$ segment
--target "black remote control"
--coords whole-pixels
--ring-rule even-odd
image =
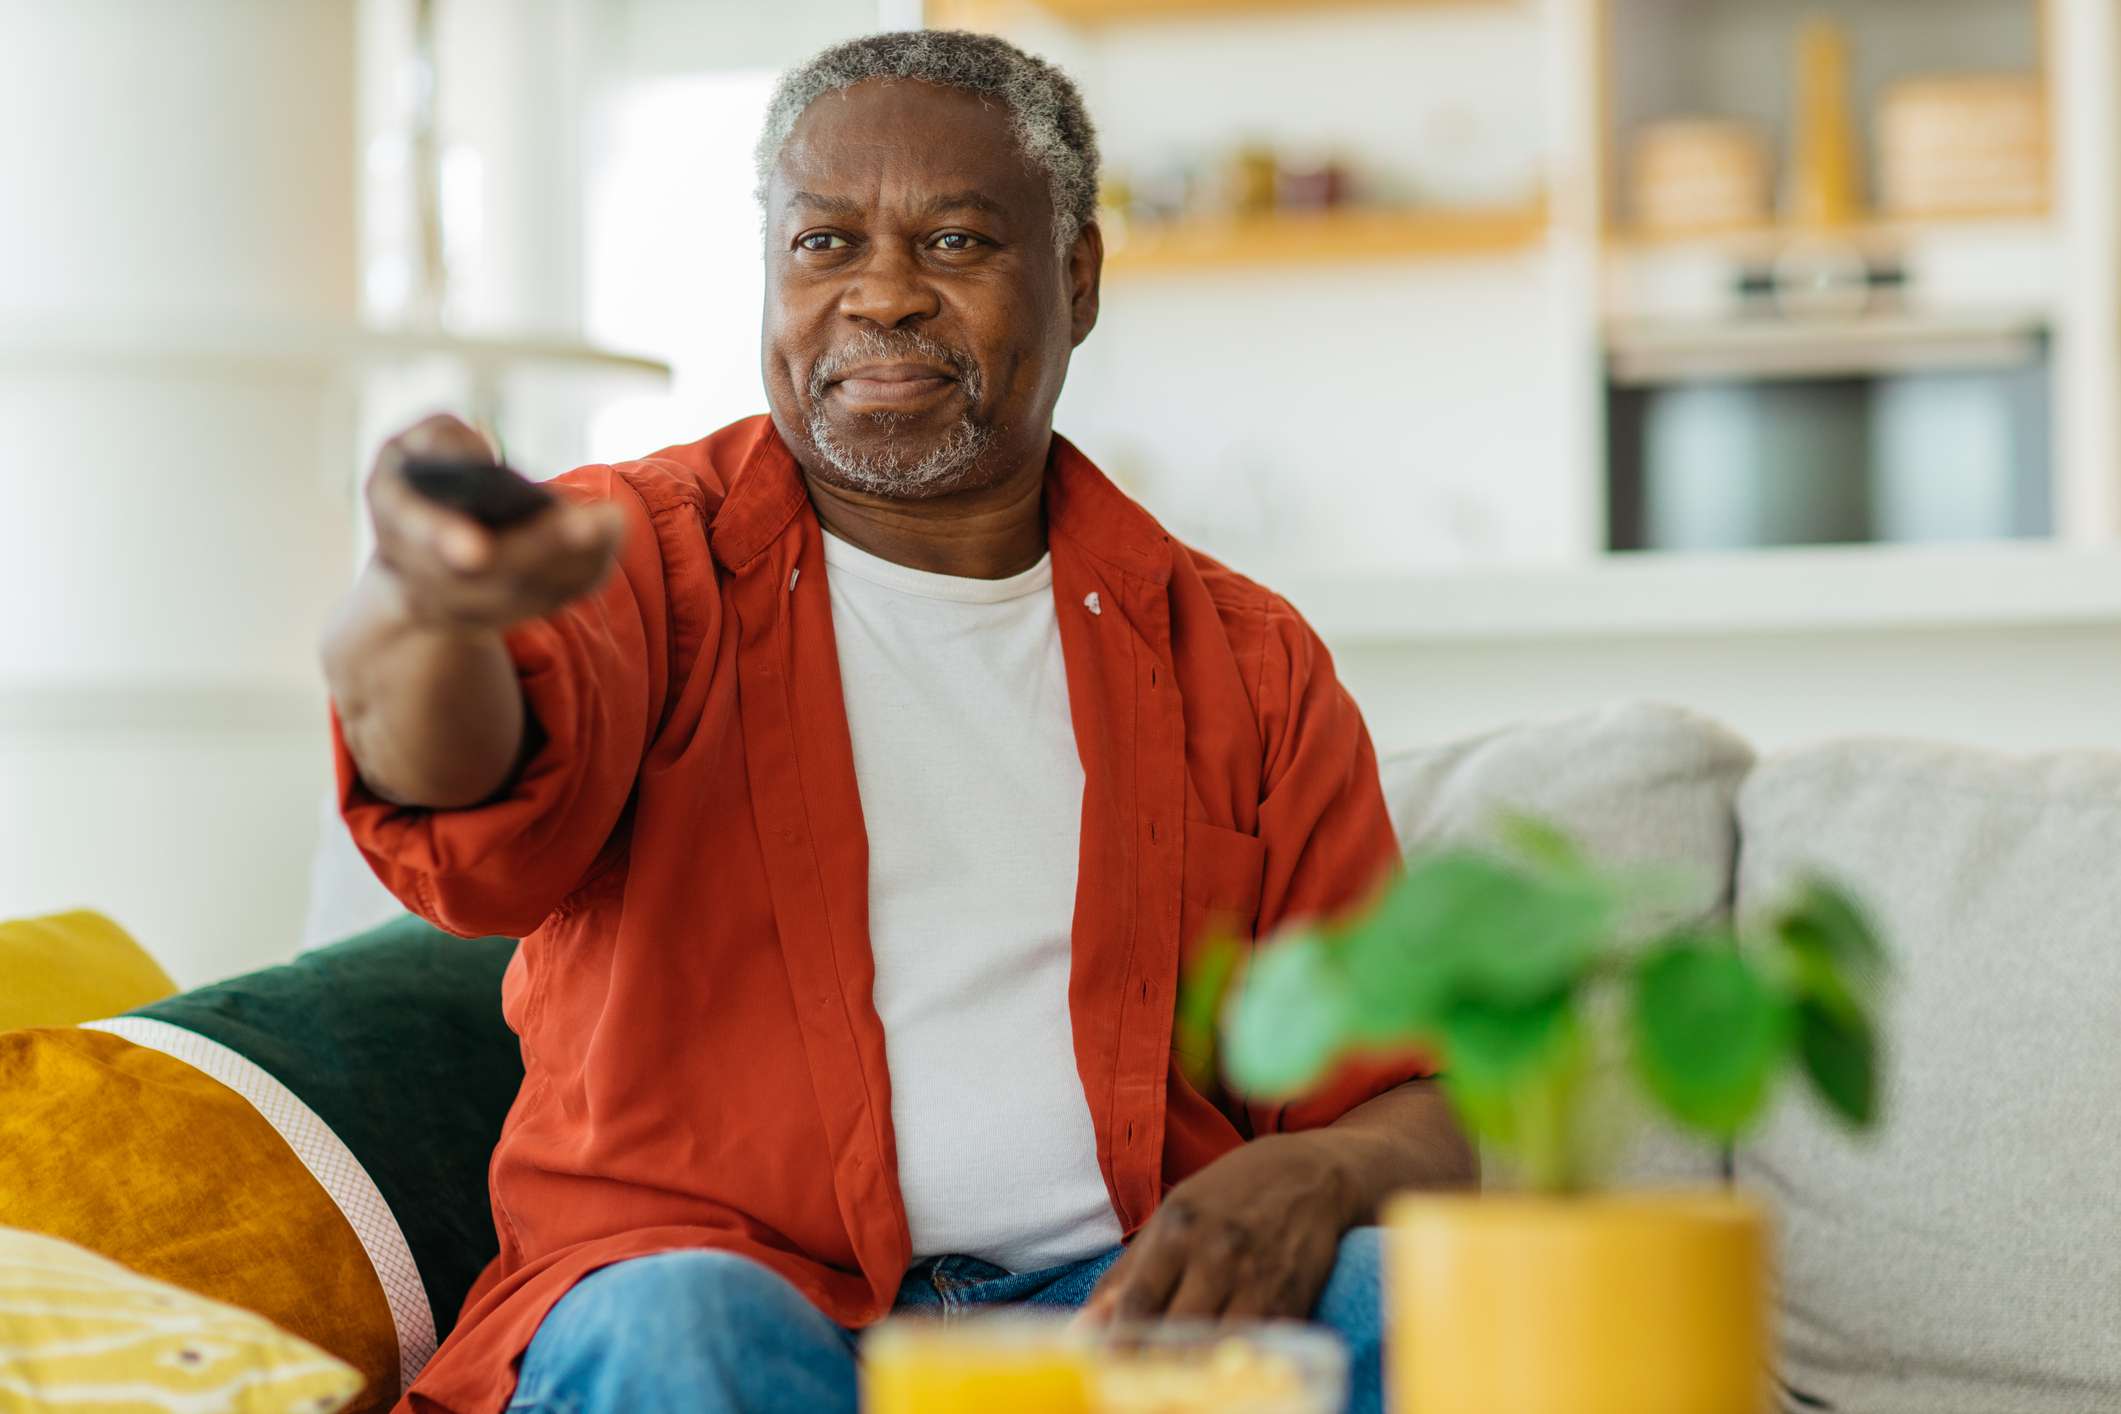
[[[416,493],[438,504],[466,514],[490,529],[502,529],[522,523],[555,503],[555,493],[504,465],[452,459],[416,457],[405,460],[402,470],[406,481]]]

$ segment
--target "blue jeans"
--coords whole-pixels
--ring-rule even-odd
[[[855,1414],[857,1403],[856,1335],[831,1322],[785,1280],[746,1258],[715,1251],[683,1250],[629,1260],[591,1273],[549,1311],[522,1360],[518,1388],[508,1410],[526,1414]],[[1002,1305],[1065,1310],[1079,1308],[1118,1255],[1117,1249],[1087,1261],[1042,1271],[1014,1274],[969,1257],[949,1257],[921,1262],[906,1274],[896,1310],[952,1317]],[[1312,1318],[1338,1335],[1349,1349],[1351,1382],[1348,1414],[1379,1414],[1382,1408],[1380,1357],[1380,1245],[1376,1228],[1349,1232]]]

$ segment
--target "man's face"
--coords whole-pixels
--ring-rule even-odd
[[[1006,107],[966,92],[913,81],[869,81],[819,99],[797,120],[767,187],[766,284],[761,363],[776,427],[811,475],[843,489],[900,499],[925,499],[994,484],[1043,451],[1070,354],[1095,322],[1101,243],[1091,227],[1066,259],[1055,250],[1052,203],[1046,177],[1020,155]]]

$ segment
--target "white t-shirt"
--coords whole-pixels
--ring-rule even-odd
[[[964,1253],[1019,1272],[1080,1260],[1116,1245],[1122,1235],[1096,1160],[1095,1135],[1076,1061],[1068,993],[1084,777],[1071,724],[1049,560],[1004,581],[926,574],[882,560],[828,534],[824,541],[835,636],[869,851],[870,936],[876,971],[874,997],[885,1031],[898,1166],[915,1258]]]

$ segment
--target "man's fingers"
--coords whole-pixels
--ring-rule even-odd
[[[600,579],[615,551],[623,533],[623,517],[618,507],[610,503],[563,502],[497,536],[491,570],[498,577],[519,583],[532,595],[565,599],[585,591]]]
[[[1140,1248],[1139,1242],[1125,1248],[1115,1262],[1100,1279],[1078,1314],[1078,1322],[1085,1324],[1101,1324],[1110,1320],[1116,1310],[1119,1294],[1127,1282]]]
[[[583,502],[564,495],[526,520],[499,530],[414,492],[402,473],[407,459],[426,456],[492,464],[494,451],[482,435],[455,417],[436,415],[397,435],[379,453],[368,487],[380,561],[403,586],[413,616],[428,623],[496,628],[547,615],[598,586],[611,571],[625,528],[624,512],[612,502]]]
[[[443,512],[430,518],[432,542],[440,559],[454,573],[465,576],[481,574],[493,566],[497,554],[496,539],[492,532],[468,517]]]
[[[1271,1282],[1240,1282],[1233,1289],[1219,1314],[1229,1320],[1275,1319],[1309,1314],[1289,1311],[1290,1302],[1284,1291],[1276,1288]]]
[[[429,416],[400,434],[385,446],[384,455],[395,469],[407,456],[490,463],[497,460],[492,446],[482,434],[460,419],[445,413]]]
[[[571,503],[562,504],[557,512],[559,533],[564,543],[575,549],[587,551],[603,547],[616,547],[623,534],[624,520],[619,506],[613,502]]]
[[[472,518],[428,501],[405,487],[377,485],[374,502],[378,547],[388,564],[398,565],[429,557],[454,574],[466,575],[481,573],[492,565],[496,554],[495,535]]]
[[[1209,1259],[1206,1254],[1194,1252],[1161,1315],[1173,1319],[1209,1319],[1221,1316],[1229,1303],[1236,1285],[1237,1273],[1229,1264]]]
[[[1277,1254],[1272,1262],[1251,1268],[1235,1283],[1221,1313],[1227,1319],[1308,1319],[1332,1270],[1339,1247],[1338,1240],[1320,1246],[1309,1243]]]
[[[490,444],[474,429],[453,416],[437,413],[399,434],[380,448],[367,488],[379,544],[387,562],[405,560],[417,555],[431,555],[456,573],[478,573],[491,563],[494,552],[491,533],[473,519],[429,501],[412,490],[401,473],[406,460],[416,456],[491,463],[495,460]]]
[[[1184,1242],[1159,1233],[1154,1224],[1136,1242],[1146,1243],[1114,1296],[1112,1318],[1121,1321],[1146,1320],[1162,1314],[1186,1270],[1187,1254]]]

